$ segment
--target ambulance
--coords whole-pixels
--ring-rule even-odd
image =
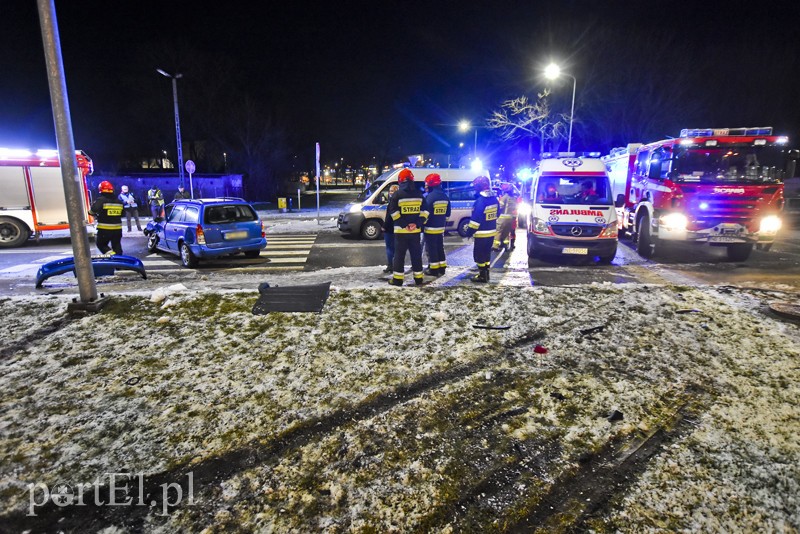
[[[599,152],[580,155],[573,153],[545,153],[538,167],[533,174],[530,192],[530,211],[527,222],[527,251],[530,259],[536,259],[546,255],[559,255],[591,258],[607,264],[611,262],[616,254],[618,239],[617,215],[614,206],[609,178],[604,164],[599,158]]]
[[[0,241],[0,247],[7,248],[22,246],[33,236],[38,239],[44,231],[68,230],[69,226],[63,182],[57,150],[36,150],[0,148]],[[81,195],[83,200],[84,218],[88,224],[93,220],[88,214],[90,203],[90,196],[87,187],[87,176],[93,172],[93,162],[84,152],[79,150],[75,154],[80,180]],[[93,228],[89,227],[90,234],[94,233]]]

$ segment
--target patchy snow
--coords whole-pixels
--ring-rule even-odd
[[[699,407],[694,427],[660,452],[619,503],[591,526],[596,529],[717,531],[800,529],[800,421],[798,414],[800,335],[798,328],[767,315],[764,304],[776,295],[725,288],[604,284],[559,288],[449,286],[445,279],[424,288],[389,288],[379,278],[365,287],[365,271],[332,269],[292,275],[292,284],[334,280],[331,296],[322,314],[250,314],[256,290],[224,289],[206,279],[115,297],[102,313],[59,323],[69,298],[58,296],[0,298],[0,311],[6,318],[0,378],[0,531],[7,517],[25,514],[28,483],[86,482],[106,472],[176,473],[219,457],[230,458],[230,470],[195,487],[195,506],[180,506],[167,519],[148,515],[145,531],[199,531],[205,528],[273,531],[420,530],[484,531],[498,519],[520,517],[562,476],[579,468],[579,458],[613,440],[651,433],[687,402]],[[483,478],[520,462],[510,493],[467,498],[464,510],[454,508]],[[235,459],[246,454],[263,454],[255,464]],[[507,330],[475,329],[475,324],[512,326]],[[612,409],[625,414],[621,422],[607,420]],[[264,454],[285,439],[294,445]],[[415,387],[420,390],[401,399],[396,394]],[[548,349],[543,355],[533,351],[536,343]]]

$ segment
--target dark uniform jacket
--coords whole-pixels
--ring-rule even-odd
[[[467,231],[468,235],[473,235],[477,238],[494,237],[496,233],[496,225],[498,216],[499,204],[497,197],[490,191],[485,191],[480,193],[474,204],[472,215]]]
[[[445,230],[447,220],[451,213],[450,199],[440,186],[433,187],[425,198],[422,208],[422,213],[423,217],[427,216],[427,221],[424,228],[425,234],[443,234]]]
[[[422,214],[422,204],[424,200],[422,192],[417,189],[413,182],[408,181],[402,183],[399,188],[390,200],[387,210],[389,215],[394,223],[394,233],[399,234],[420,233],[425,220]],[[416,228],[412,230],[407,229],[408,225],[412,224],[416,224]]]
[[[101,193],[91,206],[89,213],[97,218],[97,230],[121,230],[122,226],[123,204],[111,193]]]

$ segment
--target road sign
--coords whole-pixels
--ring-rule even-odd
[[[185,163],[185,168],[188,173],[192,174],[195,172],[196,168],[195,163],[191,160],[187,160]]]

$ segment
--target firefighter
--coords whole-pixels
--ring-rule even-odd
[[[497,223],[497,231],[493,244],[493,251],[499,251],[501,247],[505,247],[510,248],[508,238],[512,231],[512,227],[516,216],[516,207],[517,201],[513,194],[513,186],[509,183],[503,183],[501,187],[502,194],[499,200],[499,215]]]
[[[122,235],[122,218],[124,207],[120,200],[114,196],[114,187],[109,181],[102,181],[99,185],[99,197],[92,203],[89,213],[97,219],[97,225],[96,244],[101,253],[105,255],[111,250],[111,254],[123,254],[121,243]]]
[[[491,189],[489,179],[484,176],[478,176],[472,184],[477,194],[477,198],[474,204],[470,222],[467,228],[467,236],[474,236],[474,243],[473,256],[479,270],[478,274],[471,279],[474,282],[484,283],[489,282],[489,271],[491,251],[493,240],[496,234],[496,228],[499,206],[498,200]]]
[[[161,191],[157,185],[153,184],[147,194],[148,196],[148,202],[151,212],[152,218],[160,217],[162,212],[164,203],[163,195]]]
[[[447,220],[451,214],[450,199],[442,189],[440,174],[432,173],[425,178],[425,185],[428,192],[422,207],[422,215],[427,218],[423,231],[426,248],[428,252],[429,265],[424,274],[438,277],[445,274],[446,264],[444,246],[444,234]]]
[[[414,283],[419,286],[423,284],[422,250],[420,236],[423,225],[426,221],[422,213],[423,194],[415,187],[413,173],[408,169],[403,169],[398,176],[400,186],[398,190],[390,199],[387,211],[393,222],[393,230],[395,238],[395,251],[393,261],[393,276],[389,281],[390,285],[402,286],[404,279],[404,264],[406,252],[410,253]]]

